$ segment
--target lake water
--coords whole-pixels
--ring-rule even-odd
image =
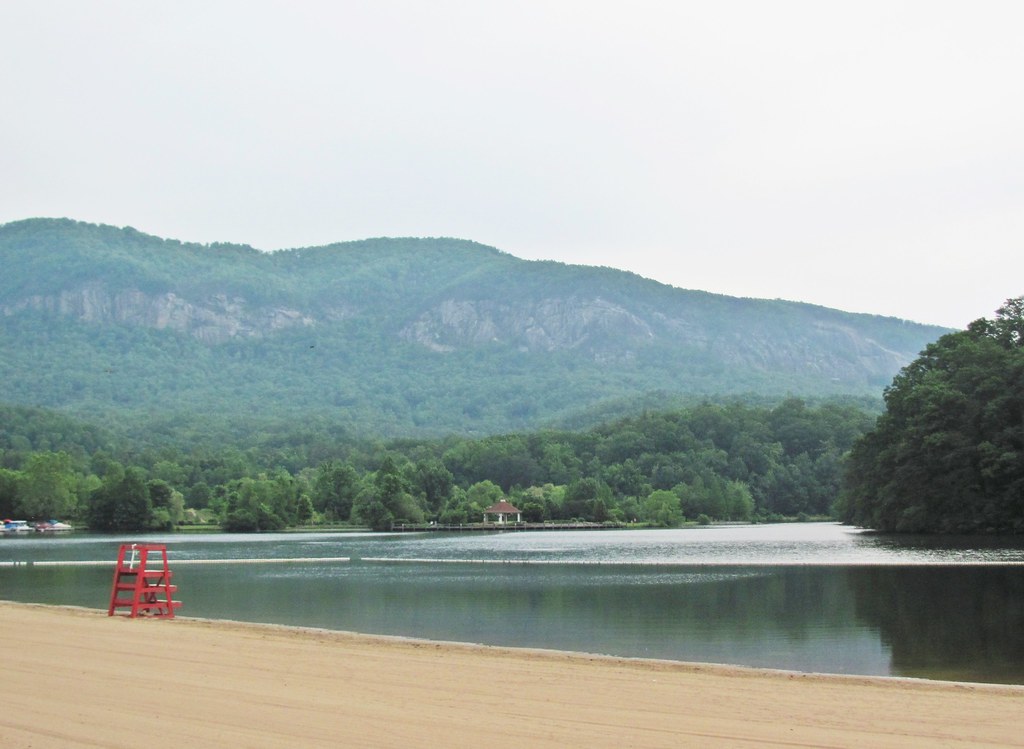
[[[790,524],[669,530],[415,534],[292,533],[257,535],[214,534],[118,537],[78,534],[61,537],[0,538],[0,599],[106,608],[118,545],[125,541],[167,542],[182,608],[179,615],[287,624],[445,640],[836,673],[901,676],[1024,684],[1024,545],[1017,539],[929,539],[872,535],[833,524]]]

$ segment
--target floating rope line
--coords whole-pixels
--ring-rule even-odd
[[[174,559],[175,566],[186,565],[246,564],[292,564],[315,563],[346,563],[351,561],[351,557],[315,557],[311,558],[238,558],[216,559]],[[0,562],[0,567],[53,567],[76,566],[88,567],[93,566],[112,566],[109,560],[100,561],[94,560],[66,560],[56,561],[48,560],[46,561],[24,561]]]
[[[545,559],[481,559],[402,557],[358,557],[247,558],[203,559],[174,559],[175,566],[188,565],[252,565],[285,564],[403,564],[547,566],[702,568],[733,567],[758,568],[831,567],[865,568],[870,567],[923,567],[946,568],[979,567],[1024,567],[1024,560],[965,560],[936,562],[928,559],[908,560],[903,559],[885,560],[820,561],[810,560],[746,561],[733,559],[690,561],[685,560],[663,561],[569,560]],[[111,567],[110,560],[44,560],[40,561],[0,561],[0,567]]]

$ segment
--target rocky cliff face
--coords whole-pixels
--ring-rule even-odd
[[[857,377],[886,378],[910,361],[909,353],[890,350],[850,326],[822,320],[802,328],[780,330],[777,325],[753,319],[747,327],[726,326],[727,332],[717,332],[691,317],[654,312],[634,312],[598,297],[590,298],[550,298],[520,306],[494,301],[470,301],[451,298],[426,311],[401,330],[400,337],[441,353],[487,344],[512,345],[525,352],[577,351],[591,362],[629,361],[646,347],[655,344],[710,357],[726,367],[801,373],[838,381]]]
[[[790,332],[788,336],[772,335],[754,328],[744,335],[734,333],[709,339],[707,345],[714,358],[727,366],[753,368],[764,371],[787,372],[838,382],[863,378],[884,381],[910,361],[909,354],[890,350],[875,340],[865,337],[851,327],[827,322],[818,322]]]
[[[35,295],[5,305],[2,309],[4,315],[9,316],[26,309],[56,313],[92,323],[122,323],[186,333],[208,344],[222,343],[235,338],[256,338],[289,328],[315,325],[315,319],[297,310],[280,307],[259,307],[248,304],[244,298],[217,293],[200,303],[189,302],[173,293],[147,294],[138,290],[111,290],[100,284],[91,284],[84,287],[47,296]]]
[[[525,351],[549,351],[572,349],[601,349],[630,347],[650,341],[655,335],[645,321],[622,307],[601,299],[549,298],[539,302],[516,306],[499,302],[449,299],[423,313],[400,332],[401,338],[421,344],[435,351],[448,351],[492,342],[511,345]]]
[[[666,346],[715,360],[723,367],[809,374],[828,380],[841,381],[863,377],[886,379],[910,360],[907,353],[890,350],[848,325],[822,321],[784,332],[754,319],[747,327],[730,327],[728,332],[716,332],[694,319],[657,312],[635,312],[600,297],[552,297],[516,305],[507,300],[473,300],[451,297],[421,312],[398,330],[398,337],[438,353],[491,345],[533,353],[576,351],[587,361],[599,363],[630,362],[650,345]],[[211,346],[237,339],[260,338],[291,329],[328,325],[353,314],[353,310],[339,305],[312,312],[281,306],[252,304],[243,297],[226,293],[214,294],[201,301],[188,300],[172,292],[148,294],[136,289],[112,290],[99,282],[51,295],[33,295],[5,304],[0,310],[8,316],[27,309],[50,312],[97,324],[119,323],[180,332]]]

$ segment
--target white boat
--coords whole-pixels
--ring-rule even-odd
[[[35,529],[37,532],[46,533],[65,532],[73,530],[73,526],[72,525],[55,520],[51,520],[46,522],[42,522],[35,524]]]
[[[3,522],[3,532],[6,534],[13,534],[25,532],[30,532],[34,529],[28,525],[27,521],[21,520],[15,520],[5,519]]]

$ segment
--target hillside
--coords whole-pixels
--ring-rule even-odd
[[[198,245],[153,237],[137,231],[57,219],[35,219],[0,225],[0,324],[4,354],[0,363],[0,403],[48,407],[103,423],[128,419],[156,430],[200,432],[207,423],[327,423],[353,434],[386,436],[501,432],[557,424],[615,403],[657,395],[659,401],[735,396],[878,396],[900,368],[947,330],[890,318],[853,314],[800,303],[735,298],[674,288],[618,270],[522,260],[487,246],[456,239],[375,239],[266,253],[233,244]]]

